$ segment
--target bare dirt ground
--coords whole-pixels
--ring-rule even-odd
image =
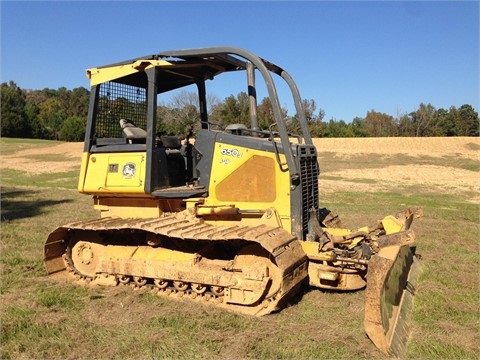
[[[328,171],[328,168],[324,168],[324,174],[335,178],[335,180],[322,179],[322,174],[320,178],[321,191],[328,191],[350,190],[355,191],[374,191],[383,190],[397,186],[419,185],[439,189],[448,190],[448,192],[471,192],[480,193],[480,175],[479,171],[480,159],[480,138],[464,137],[457,137],[453,138],[336,138],[314,139],[314,143],[321,158],[323,153],[327,153],[327,158],[331,153],[336,159],[349,158],[363,155],[366,160],[370,154],[373,158],[380,156],[391,160],[392,165],[384,165],[390,160],[382,161],[377,168],[370,165],[370,169],[363,169],[360,163],[357,169]],[[461,168],[458,163],[468,161],[476,165],[474,170]],[[422,158],[426,159],[420,163],[416,161],[408,162],[408,157]],[[403,165],[397,165],[399,156],[405,157]]]
[[[11,169],[25,171],[33,174],[48,173],[65,172],[75,170],[79,168],[83,147],[83,142],[77,142],[75,143],[59,143],[58,145],[41,147],[36,147],[33,149],[27,149],[18,151],[10,155],[1,155],[0,169]],[[45,161],[32,161],[32,157],[37,157],[39,156],[47,156]],[[56,162],[55,155],[58,155],[59,161]],[[72,161],[61,161],[66,159],[71,158]]]
[[[467,191],[480,194],[480,174],[477,167],[476,171],[455,166],[455,159],[480,163],[480,138],[463,137],[453,138],[334,138],[314,139],[320,158],[320,164],[324,177],[320,176],[321,191],[329,192],[350,190],[357,191],[377,191],[390,189],[397,186],[419,185],[447,190],[454,193]],[[10,155],[2,155],[0,169],[5,168],[26,171],[33,174],[70,171],[78,169],[83,148],[83,143],[61,143],[54,146],[47,146],[40,148],[22,150]],[[377,166],[370,164],[368,169],[359,164],[358,169],[338,170],[331,170],[321,160],[335,161],[331,157],[337,160],[346,159],[359,156],[367,160],[369,156],[376,157],[390,158],[392,165],[388,165],[389,160],[380,162]],[[428,159],[421,163],[409,164],[408,157],[424,157]],[[403,164],[399,165],[396,158],[400,156],[407,157]],[[32,157],[45,156],[45,161],[32,161]],[[449,160],[450,167],[442,164],[442,160]],[[478,202],[480,195],[472,200]],[[56,161],[55,155],[59,156],[60,161]]]

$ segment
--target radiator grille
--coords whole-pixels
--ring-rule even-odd
[[[318,177],[319,173],[316,149],[312,146],[305,145],[299,148],[299,158],[300,164],[301,184],[302,208],[301,213],[302,233],[302,237],[304,240],[308,231],[309,211],[313,208],[318,212],[318,200],[319,196],[318,191]]]

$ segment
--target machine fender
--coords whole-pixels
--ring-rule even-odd
[[[64,227],[60,227],[55,230],[49,234],[48,238],[44,246],[44,262],[47,273],[50,274],[62,271],[66,269],[62,256],[65,251],[66,246],[64,241],[67,237],[68,230]]]

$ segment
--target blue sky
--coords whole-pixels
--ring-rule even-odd
[[[364,117],[370,109],[395,116],[416,110],[421,102],[430,103],[438,109],[470,104],[479,112],[479,2],[454,1],[432,2],[385,1],[381,2],[345,1],[262,1],[214,1],[210,2],[164,1],[56,1],[3,1],[1,5],[1,82],[12,80],[25,89],[90,87],[84,69],[168,50],[208,46],[229,45],[245,48],[281,66],[293,76],[303,98],[315,100],[318,108],[325,110],[325,119],[350,121],[356,117]],[[230,89],[226,83],[208,88],[221,99],[244,90]],[[282,104],[290,108],[290,103],[281,99]]]

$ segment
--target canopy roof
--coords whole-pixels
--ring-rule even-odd
[[[197,82],[212,79],[221,73],[242,70],[246,69],[247,61],[260,62],[271,71],[280,74],[282,70],[277,66],[261,59],[242,49],[227,47],[182,50],[170,51],[132,59],[108,65],[87,69],[87,75],[92,86],[108,81],[113,81],[147,88],[147,79],[143,70],[153,67],[157,67],[161,78],[157,83],[159,93],[165,92],[193,84]]]

